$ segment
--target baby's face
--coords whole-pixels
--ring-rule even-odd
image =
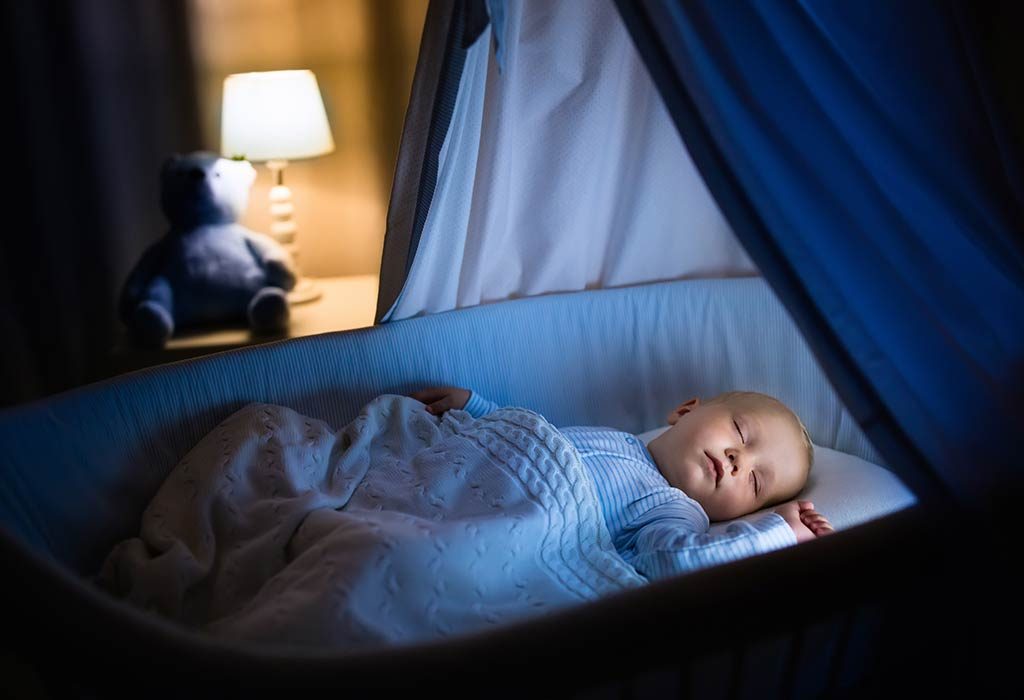
[[[792,416],[770,402],[753,399],[731,399],[725,402],[701,404],[696,399],[682,405],[669,415],[670,428],[651,442],[648,447],[659,469],[668,482],[698,502],[712,521],[733,519],[795,496],[804,485],[809,467],[807,450],[799,427]]]

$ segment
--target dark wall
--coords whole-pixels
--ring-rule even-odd
[[[1024,4],[1016,0],[983,0],[976,2],[958,0],[959,6],[966,15],[969,28],[978,38],[979,81],[989,96],[995,118],[994,128],[1005,140],[1009,176],[1017,188],[1016,194],[1019,200],[1024,200],[1024,80],[1021,73],[1024,65]],[[1018,232],[1024,239],[1024,222],[1020,222]]]
[[[165,228],[158,204],[157,173],[168,152],[195,149],[200,143],[185,3],[114,0],[20,2],[9,0],[0,5],[0,45],[7,84],[4,119],[7,152],[6,219],[0,239],[0,341],[4,358],[0,374],[0,406],[17,403],[89,382],[102,376],[119,327],[114,314],[116,294],[134,260]]]

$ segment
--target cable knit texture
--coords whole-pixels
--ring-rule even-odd
[[[341,431],[282,406],[252,403],[229,417],[179,462],[144,513],[140,536],[122,542],[108,555],[99,578],[100,585],[136,604],[222,637],[276,644],[302,644],[352,648],[420,641],[486,628],[590,600],[645,582],[615,551],[598,508],[595,492],[575,449],[544,417],[526,409],[504,408],[478,420],[463,411],[449,411],[441,419],[428,414],[421,403],[405,397],[384,394],[365,406],[359,416]]]

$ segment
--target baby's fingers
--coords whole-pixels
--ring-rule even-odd
[[[801,522],[817,536],[822,536],[834,532],[834,528],[825,516],[813,510],[807,510],[800,513]]]
[[[410,397],[423,403],[428,404],[432,403],[444,397],[447,393],[444,389],[438,388],[426,388],[409,394]]]
[[[835,531],[832,525],[827,521],[816,524],[809,527],[814,534],[819,537],[834,533]]]
[[[445,397],[431,403],[427,406],[426,410],[434,415],[441,415],[453,407],[453,399],[449,396],[445,396]]]
[[[831,527],[831,523],[827,522],[829,520],[819,513],[816,513],[811,516],[805,516],[802,512],[800,515],[800,520],[804,525],[813,530],[816,527],[824,525]]]
[[[805,526],[812,530],[816,528],[823,527],[827,527],[832,528],[831,523],[829,523],[827,519],[822,518],[820,519],[816,519],[809,521],[804,521]]]

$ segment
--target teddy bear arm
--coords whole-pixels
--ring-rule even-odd
[[[296,282],[296,278],[288,251],[271,239],[258,233],[254,232],[246,237],[247,245],[267,276],[267,286],[279,287],[287,291],[293,289]]]
[[[284,260],[274,259],[270,259],[264,265],[264,269],[267,276],[267,281],[268,285],[280,288],[289,291],[294,288],[297,281],[294,273],[288,266]]]
[[[126,326],[136,342],[146,347],[162,347],[173,334],[175,327],[174,304],[174,291],[169,279],[162,274],[158,274],[149,280],[143,292],[141,300],[134,308],[126,322]]]
[[[126,323],[133,313],[138,304],[146,299],[148,290],[154,277],[160,270],[165,257],[165,240],[160,240],[146,250],[142,257],[130,273],[122,288],[118,308],[119,318]]]

